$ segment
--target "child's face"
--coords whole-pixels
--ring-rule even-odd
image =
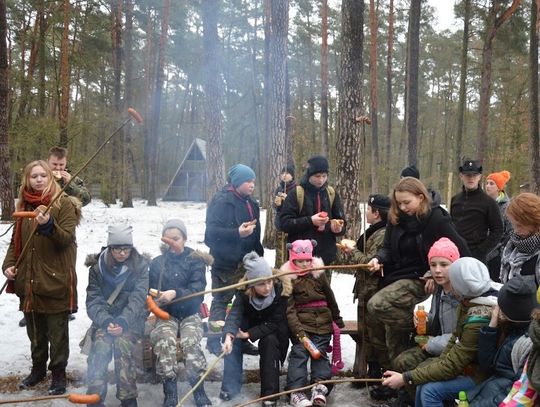
[[[294,264],[300,269],[306,269],[310,267],[312,262],[312,260],[310,259],[296,259],[292,261],[294,262]]]
[[[311,175],[308,180],[314,186],[318,188],[320,188],[327,182],[328,178],[328,174],[326,173],[316,173],[312,175]]]
[[[243,196],[248,196],[252,194],[254,190],[255,186],[255,180],[250,180],[243,183],[236,188],[237,191]]]
[[[263,297],[267,297],[271,293],[273,286],[273,281],[274,280],[270,279],[263,282],[257,283],[259,284],[254,285],[254,289],[257,295]]]
[[[288,183],[292,181],[292,179],[293,179],[291,174],[287,172],[284,172],[280,174],[280,178],[282,182]]]
[[[377,209],[375,209],[368,205],[366,211],[365,215],[366,219],[366,222],[371,225],[377,222],[378,218],[379,218],[379,214]]]
[[[430,259],[430,268],[431,274],[435,282],[439,285],[449,287],[450,283],[449,274],[449,268],[453,261],[445,257],[435,256]]]

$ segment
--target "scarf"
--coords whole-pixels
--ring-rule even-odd
[[[52,195],[51,193],[44,195],[40,192],[31,192],[24,190],[23,193],[23,202],[20,203],[20,208],[30,208],[33,210],[39,206],[42,205],[48,206],[51,201]],[[23,218],[18,218],[16,222],[15,229],[15,255],[17,259],[20,255],[22,250],[22,226]]]
[[[257,295],[250,297],[249,301],[252,306],[258,311],[260,311],[269,307],[273,302],[275,298],[275,289],[273,286],[272,290],[268,296],[264,297],[257,296]]]
[[[512,231],[509,236],[510,236],[509,242],[503,251],[501,258],[501,274],[500,272],[501,281],[506,281],[519,274],[524,263],[526,262],[535,256],[540,252],[540,234],[535,234],[526,238],[521,238]]]
[[[107,265],[106,259],[110,249],[107,248],[100,254],[99,259],[99,269],[102,275],[104,286],[102,287],[104,299],[108,299],[113,292],[120,283],[124,280],[128,278],[130,273],[128,273],[129,269],[126,263],[127,261],[122,263],[118,263],[114,260],[114,266],[110,268]]]
[[[422,231],[424,226],[421,220],[420,221],[416,215],[408,215],[400,211],[399,216],[399,223],[406,231],[414,234],[418,234]]]

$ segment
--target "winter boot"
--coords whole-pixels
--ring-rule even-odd
[[[378,386],[373,388],[369,391],[370,397],[376,400],[380,401],[384,401],[397,397],[397,391],[387,386],[380,385]]]
[[[303,392],[295,392],[291,394],[290,404],[294,407],[311,407],[312,405],[311,401],[307,399],[307,398]]]
[[[22,390],[36,385],[43,380],[46,376],[46,366],[33,366],[29,375],[23,379],[19,385],[19,388]]]
[[[178,402],[177,381],[176,377],[172,378],[163,379],[163,386],[164,398],[163,407],[175,407]]]
[[[256,356],[259,355],[259,349],[249,341],[244,341],[242,345],[242,353],[244,354]]]
[[[326,406],[326,396],[328,393],[328,389],[325,385],[321,384],[318,384],[312,388],[311,402],[313,406]]]
[[[209,336],[207,340],[207,343],[206,347],[209,352],[217,356],[221,355],[222,349],[222,348],[219,336]]]
[[[204,380],[193,392],[193,396],[197,407],[205,407],[213,405],[207,396],[207,395],[204,388]],[[197,378],[191,378],[190,377],[189,382],[192,387],[199,381],[199,380],[198,376]]]
[[[60,395],[66,393],[66,372],[64,368],[52,369],[52,381],[50,386],[48,390],[48,395]]]
[[[136,398],[133,398],[129,399],[121,400],[121,402],[120,406],[123,407],[138,407],[137,400]]]

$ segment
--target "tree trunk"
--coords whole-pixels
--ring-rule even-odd
[[[471,14],[471,0],[465,0],[464,5],[464,22],[462,42],[461,57],[459,96],[457,117],[456,146],[456,150],[454,168],[457,169],[463,159],[462,154],[462,148],[464,128],[464,116],[466,108],[467,77],[468,63],[468,48],[469,30]]]
[[[121,117],[121,95],[122,73],[122,0],[111,0],[110,4],[111,10],[111,23],[112,27],[111,32],[112,58],[113,71],[114,75],[113,90],[113,105],[114,115],[117,120]],[[119,197],[120,177],[123,166],[123,160],[122,149],[124,134],[122,129],[119,135],[112,140],[111,157],[110,188],[110,203],[114,204]]]
[[[223,86],[220,65],[219,39],[218,35],[217,24],[219,9],[219,0],[202,0],[203,40],[204,57],[203,80],[205,97],[204,101],[205,105],[205,119],[206,133],[208,134],[207,151],[207,200],[210,200],[213,195],[221,188],[225,181],[224,173],[225,173],[222,148],[223,130],[221,106],[222,92]]]
[[[363,115],[362,97],[363,49],[363,22],[364,0],[343,0],[341,11],[341,36],[342,40],[339,67],[339,95],[338,132],[336,146],[336,152],[339,159],[337,165],[337,190],[340,194],[347,219],[350,236],[359,236],[362,222],[358,204],[362,199],[360,189],[359,180],[368,175],[360,173],[360,163],[365,162],[365,157],[361,157],[361,124],[356,119]]]
[[[419,40],[420,30],[421,8],[421,0],[411,0],[410,7],[409,33],[408,38],[409,42],[408,47],[408,60],[407,81],[406,85],[408,90],[407,94],[408,112],[407,131],[408,129],[408,162],[410,166],[412,164],[417,165],[417,130],[418,108],[418,80],[419,58]]]
[[[9,73],[8,58],[7,35],[8,30],[6,14],[6,0],[0,0],[0,184],[1,216],[1,220],[6,221],[11,220],[11,215],[14,211],[14,203],[11,166],[9,151],[9,128],[8,123],[9,101]]]
[[[59,145],[62,147],[67,147],[68,143],[68,122],[70,91],[70,69],[68,55],[69,36],[70,14],[70,4],[69,0],[64,0],[63,5],[63,31],[61,45],[60,68],[61,96],[59,114]]]
[[[125,0],[125,39],[124,46],[125,68],[124,106],[123,111],[126,112],[128,108],[133,105],[133,18],[133,4],[132,0]],[[133,164],[131,150],[131,129],[129,125],[124,128],[124,134],[122,149],[123,160],[122,173],[122,208],[133,208],[132,184],[133,180],[132,173]]]
[[[392,119],[393,111],[392,107],[393,97],[392,89],[393,75],[392,71],[394,38],[394,1],[390,0],[389,8],[388,25],[387,57],[386,74],[386,104],[387,108],[386,127],[386,155],[385,164],[387,171],[387,186],[390,186],[395,178],[390,169],[392,142]]]
[[[480,97],[478,111],[477,151],[477,159],[483,160],[486,152],[489,110],[490,99],[491,95],[491,78],[492,68],[493,42],[498,30],[515,12],[522,0],[513,0],[512,4],[500,15],[497,15],[502,6],[500,1],[492,0],[487,20],[487,24],[482,54],[481,80],[480,85]]]
[[[267,211],[265,233],[263,243],[268,247],[275,247],[275,241],[276,231],[274,222],[275,212],[271,204],[274,189],[281,170],[287,163],[286,134],[286,113],[287,47],[288,19],[289,15],[289,0],[272,0],[271,5],[271,11],[270,68],[271,93],[270,142],[271,147],[269,161],[269,174],[266,187],[268,200],[265,204]]]
[[[329,55],[328,44],[328,0],[322,0],[321,7],[321,56],[321,100],[320,104],[321,114],[321,135],[323,156],[324,155],[328,157],[329,153],[328,124],[328,104],[329,82],[329,70],[328,59]]]
[[[531,1],[530,43],[529,56],[529,74],[530,78],[529,87],[529,131],[530,169],[531,173],[530,186],[530,191],[539,194],[540,192],[540,156],[539,115],[538,99],[539,95],[538,86],[538,8],[538,1]]]
[[[39,64],[38,62],[39,72],[38,97],[38,112],[39,116],[45,116],[46,100],[46,32],[48,25],[45,13],[45,4],[44,0],[39,0],[38,7],[40,11],[39,16]]]
[[[370,74],[370,86],[371,118],[371,174],[371,191],[379,191],[378,179],[379,167],[378,125],[377,117],[378,113],[377,69],[377,13],[374,0],[370,0],[370,11],[369,15],[370,21],[370,64],[369,68]]]

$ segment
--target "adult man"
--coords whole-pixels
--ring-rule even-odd
[[[306,173],[300,182],[299,186],[288,194],[283,204],[280,214],[280,224],[283,231],[288,234],[288,242],[292,243],[296,240],[314,239],[318,242],[314,250],[314,256],[321,257],[326,266],[332,264],[336,259],[337,252],[336,243],[336,237],[345,234],[345,217],[339,194],[327,184],[329,168],[327,159],[322,156],[314,156],[309,159]]]
[[[482,177],[482,167],[479,160],[465,159],[462,166],[459,167],[460,174],[460,178],[463,184],[462,191],[454,196],[451,201],[450,212],[453,221],[459,234],[465,239],[473,257],[485,263],[487,253],[491,251],[499,242],[503,232],[503,225],[501,216],[496,202],[485,193],[480,186],[480,182]]]
[[[47,161],[53,172],[57,181],[62,188],[73,178],[67,169],[67,156],[68,152],[66,148],[54,146],[49,151],[49,156]],[[84,207],[86,205],[91,201],[91,196],[82,179],[78,177],[75,177],[68,186],[65,191],[68,195],[73,196],[79,199]]]
[[[257,203],[251,196],[254,190],[256,176],[254,171],[245,164],[237,164],[228,169],[228,183],[222,190],[217,192],[208,206],[206,216],[205,244],[210,248],[210,254],[215,258],[211,269],[212,289],[220,288],[236,283],[244,274],[242,263],[244,255],[255,250],[261,257],[264,251],[260,240],[261,226],[259,220],[260,211]],[[228,290],[223,292],[214,293],[210,313],[209,322],[212,327],[218,327],[217,321],[224,321],[228,304],[234,296],[234,290]],[[218,356],[221,352],[221,345],[219,336],[208,338],[207,345],[208,350]]]

